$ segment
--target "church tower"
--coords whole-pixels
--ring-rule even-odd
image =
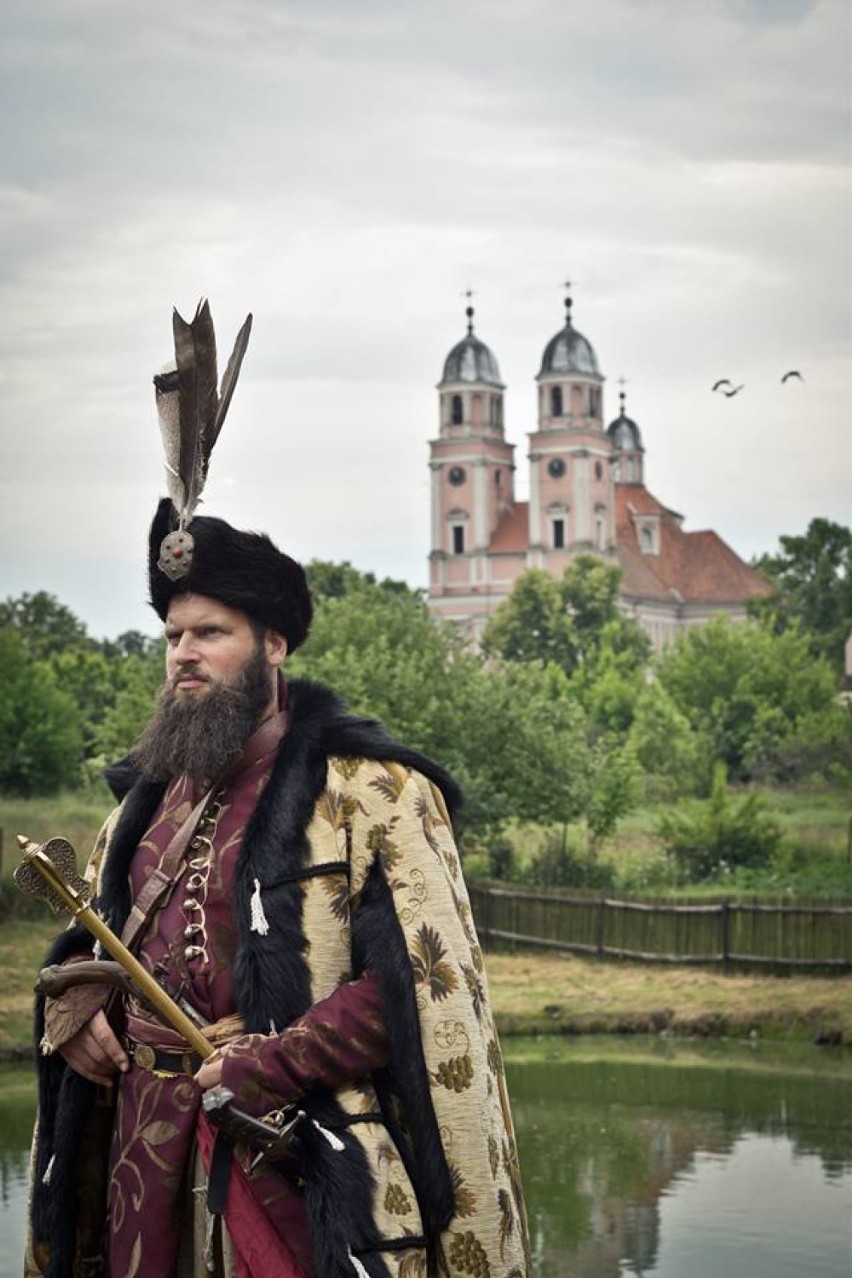
[[[566,324],[546,345],[538,375],[538,429],[529,435],[530,490],[528,567],[544,568],[559,576],[574,555],[588,551],[611,556],[615,550],[615,510],[612,441],[603,427],[602,408],[603,379],[592,344],[572,326],[570,294],[565,300]]]
[[[608,426],[607,433],[614,447],[614,477],[616,483],[644,484],[644,449],[639,428],[635,421],[627,416],[625,410],[625,393],[623,389],[619,392],[620,411],[619,416]]]
[[[489,571],[487,552],[497,523],[514,502],[514,447],[504,437],[504,388],[494,354],[474,333],[472,305],[467,307],[467,335],[448,353],[439,385],[439,436],[430,442],[431,504],[430,595],[474,596],[488,589]]]

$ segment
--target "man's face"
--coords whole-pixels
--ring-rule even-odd
[[[201,697],[218,684],[232,684],[256,652],[258,640],[249,620],[245,614],[207,596],[188,593],[177,596],[169,606],[165,629],[167,642],[166,665],[166,681],[178,697]],[[281,637],[270,632],[261,641],[270,677],[270,697],[274,688],[273,673],[283,658],[285,647]]]
[[[154,712],[134,748],[133,755],[140,772],[151,780],[165,781],[185,773],[208,783],[224,775],[241,753],[252,732],[277,709],[276,671],[287,651],[284,637],[270,630],[258,636],[246,615],[206,596],[187,594],[177,597],[170,606],[166,623],[167,648],[166,677]]]

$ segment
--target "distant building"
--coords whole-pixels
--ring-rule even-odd
[[[495,356],[473,332],[473,307],[467,307],[468,334],[448,353],[439,385],[439,436],[430,443],[431,499],[430,608],[436,616],[459,623],[478,638],[486,622],[525,569],[541,568],[558,577],[576,555],[590,552],[622,567],[622,604],[626,613],[635,617],[658,649],[680,631],[722,613],[742,619],[749,599],[770,592],[769,584],[712,531],[685,532],[682,516],[666,507],[644,487],[644,446],[638,424],[626,415],[622,391],[619,416],[604,426],[603,379],[593,347],[573,326],[568,296],[565,325],[545,346],[538,376],[538,421],[529,437],[529,502],[514,499],[515,446],[506,440],[504,429],[504,388]]]

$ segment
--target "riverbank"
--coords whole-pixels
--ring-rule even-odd
[[[714,970],[597,961],[560,953],[487,953],[486,967],[498,1028],[502,1036],[531,1035],[652,1034],[663,1037],[736,1038],[852,1046],[852,975],[826,977],[727,975]],[[0,969],[4,974],[0,1003],[0,1060],[24,1059],[32,1054],[31,1021],[32,983],[50,940],[58,930],[52,919],[26,920],[10,919],[0,923]]]

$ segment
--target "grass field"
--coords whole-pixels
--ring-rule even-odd
[[[559,954],[491,952],[486,955],[486,967],[498,1027],[502,1035],[653,1034],[661,1038],[691,1036],[701,1039],[728,1037],[764,1040],[852,1045],[852,976],[808,977],[729,976],[713,971],[600,961]],[[0,965],[4,974],[0,1003],[0,1059],[13,1059],[31,1050],[32,983],[48,945],[59,928],[53,919],[13,919],[0,923]]]
[[[767,869],[736,872],[725,881],[676,887],[656,828],[667,805],[645,806],[623,818],[615,834],[604,842],[597,855],[600,865],[611,872],[607,886],[621,892],[665,894],[676,896],[728,893],[732,895],[748,894],[852,897],[852,793],[839,788],[822,792],[794,792],[758,788],[756,792],[783,832],[782,846]],[[537,826],[515,826],[507,831],[515,852],[512,878],[530,878],[532,862],[542,851],[548,832]],[[581,860],[588,855],[585,831],[579,826],[568,826],[568,847]],[[465,862],[466,872],[474,876],[489,877],[489,860],[485,852],[474,852]],[[735,798],[744,792],[732,791]]]

